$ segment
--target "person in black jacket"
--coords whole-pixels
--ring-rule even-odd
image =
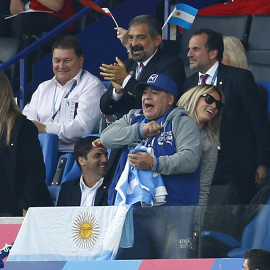
[[[20,216],[24,215],[29,207],[53,206],[52,200],[45,182],[45,166],[38,136],[38,131],[36,127],[32,122],[22,115],[20,110],[14,101],[13,92],[10,84],[5,74],[1,73],[0,78],[0,151],[0,216]]]
[[[162,29],[157,19],[149,15],[140,15],[131,20],[127,34],[129,52],[132,58],[123,62],[118,58],[116,57],[117,64],[112,65],[102,64],[100,74],[107,80],[111,81],[111,84],[108,89],[101,98],[100,103],[101,112],[105,115],[111,115],[116,114],[119,119],[131,109],[141,108],[141,103],[142,93],[136,89],[137,82],[146,82],[151,74],[161,73],[169,75],[176,83],[179,93],[182,88],[182,84],[186,77],[184,67],[182,60],[174,56],[164,54],[162,50],[159,47],[162,41]]]
[[[74,152],[74,159],[80,167],[82,171],[82,175],[74,180],[67,181],[62,184],[58,199],[57,206],[92,206],[96,205],[100,206],[107,205],[108,189],[110,184],[109,180],[106,176],[108,169],[108,157],[107,149],[103,145],[99,145],[99,147],[93,147],[92,142],[99,138],[95,136],[87,136],[89,137],[82,138],[75,143]]]
[[[252,74],[249,70],[227,66],[221,63],[224,49],[223,38],[221,34],[210,29],[200,29],[193,34],[189,42],[189,50],[187,55],[190,61],[190,68],[198,72],[186,79],[184,86],[184,91],[202,82],[201,76],[207,74],[206,84],[213,84],[224,91],[226,103],[222,115],[220,134],[221,148],[219,152],[218,160],[216,169],[212,184],[219,185],[234,185],[239,193],[240,199],[240,203],[249,203],[256,191],[256,186],[260,187],[267,181],[268,169],[270,165],[270,129],[266,114],[261,105],[257,87]]]

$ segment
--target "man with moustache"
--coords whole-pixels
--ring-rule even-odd
[[[105,89],[103,84],[98,78],[87,71],[82,69],[84,60],[80,41],[75,36],[64,36],[56,40],[52,48],[52,59],[53,71],[55,75],[52,79],[41,83],[33,95],[29,104],[24,107],[23,114],[36,125],[40,133],[51,133],[59,136],[59,155],[69,152],[73,152],[74,143],[83,136],[93,132],[101,116],[99,108],[99,101]]]
[[[118,118],[129,112],[130,109],[141,108],[141,103],[142,93],[136,89],[137,82],[145,82],[151,74],[160,73],[169,75],[177,84],[178,91],[182,89],[182,84],[185,79],[185,72],[182,60],[174,56],[164,54],[159,47],[162,41],[162,29],[160,24],[157,19],[150,15],[140,15],[131,20],[127,34],[126,40],[127,39],[129,51],[132,58],[122,62],[117,56],[115,65],[102,64],[100,74],[107,80],[111,81],[111,84],[108,89],[103,95],[100,101],[100,109],[104,115],[112,115],[117,113]]]
[[[93,147],[92,142],[99,138],[95,136],[88,136],[77,141],[74,148],[74,159],[80,167],[82,171],[82,175],[74,180],[63,182],[61,188],[57,204],[59,206],[100,206],[107,205],[108,190],[110,182],[109,183],[109,178],[105,176],[108,170],[108,154],[107,150],[102,144],[97,147]]]

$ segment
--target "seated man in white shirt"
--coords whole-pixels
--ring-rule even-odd
[[[81,42],[74,36],[64,36],[56,40],[52,48],[52,61],[53,71],[55,75],[52,79],[41,83],[33,95],[29,104],[24,107],[23,114],[36,125],[40,133],[52,133],[59,136],[59,153],[73,152],[74,143],[83,136],[88,134],[95,133],[94,129],[97,125],[101,117],[101,113],[99,107],[99,101],[105,89],[102,83],[98,78],[87,71],[82,69],[84,58],[82,54]]]
[[[107,205],[107,197],[109,185],[109,178],[105,176],[107,174],[109,161],[107,156],[108,154],[106,149],[102,144],[97,147],[93,147],[92,142],[99,137],[93,136],[88,136],[77,141],[74,148],[74,158],[80,167],[82,171],[82,175],[74,180],[67,181],[62,184],[61,189],[59,195],[57,206],[92,206],[96,205],[100,206]]]

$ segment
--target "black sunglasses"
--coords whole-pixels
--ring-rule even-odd
[[[205,101],[207,104],[211,104],[215,102],[216,104],[217,111],[218,110],[220,111],[224,106],[224,104],[220,101],[216,100],[214,97],[209,94],[203,94],[202,97],[205,97]]]

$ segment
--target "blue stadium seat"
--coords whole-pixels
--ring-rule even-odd
[[[53,134],[44,133],[40,133],[38,136],[42,150],[46,169],[46,177],[45,181],[48,187],[49,186],[50,186],[56,171],[58,160],[58,145],[59,139],[57,135]]]
[[[48,186],[48,189],[50,193],[52,199],[55,206],[57,205],[57,202],[60,190],[60,186]]]
[[[270,250],[270,197],[266,203],[255,217],[245,228],[242,235],[241,241],[239,241],[229,235],[220,232],[212,231],[203,231],[201,235],[202,238],[209,239],[214,241],[218,244],[219,243],[228,247],[230,251],[228,252],[227,256],[231,258],[243,258],[245,251],[256,248],[265,249]]]
[[[267,108],[267,113],[270,114],[270,73],[269,75],[269,80],[267,81],[256,81],[256,83],[262,85],[265,89],[267,93],[268,97]],[[268,71],[270,72],[270,67],[269,65],[269,69]]]
[[[68,153],[60,156],[57,167],[56,172],[54,178],[52,182],[52,186],[59,186],[61,183],[63,177],[64,177],[68,174],[72,167],[74,162],[73,154],[72,153]]]
[[[111,83],[110,81],[102,81],[102,82],[106,89],[108,89],[108,88]]]
[[[82,172],[76,161],[74,161],[73,165],[69,172],[65,175],[63,175],[62,179],[61,184],[67,181],[72,180],[78,177],[82,174]]]

